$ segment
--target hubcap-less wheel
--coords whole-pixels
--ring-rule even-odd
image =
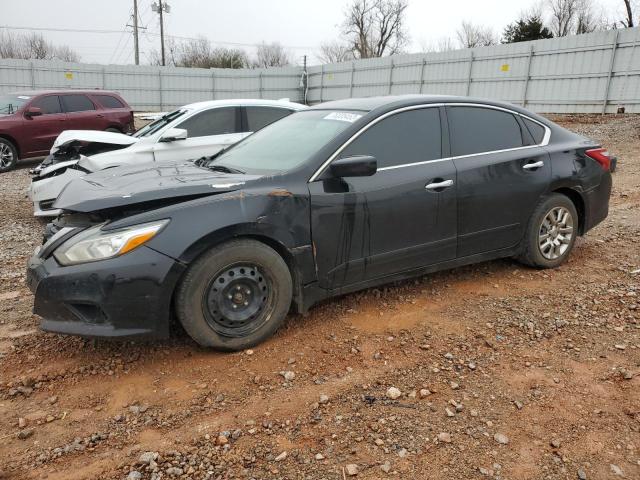
[[[547,260],[554,260],[563,256],[567,252],[573,236],[574,222],[571,212],[565,207],[560,206],[551,209],[543,219],[539,229],[538,244],[541,253]]]
[[[4,143],[0,143],[0,168],[4,168],[8,167],[13,163],[14,155],[12,150],[10,146]]]
[[[248,335],[257,329],[268,317],[259,322],[260,315],[268,303],[271,293],[270,282],[256,265],[235,265],[224,270],[213,279],[205,293],[203,308],[206,320],[210,327],[220,334],[229,337],[239,337]]]

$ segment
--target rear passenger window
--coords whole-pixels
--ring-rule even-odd
[[[504,111],[479,107],[454,107],[447,109],[450,134],[452,156],[458,156],[514,148],[523,146],[523,138],[520,126],[513,114]]]
[[[533,138],[536,144],[541,144],[544,138],[545,132],[545,128],[539,124],[524,117],[521,117],[523,120],[526,126]]]
[[[198,113],[178,125],[177,128],[186,129],[188,133],[188,138],[234,133],[236,132],[236,107],[229,107],[227,108],[215,108]]]
[[[93,95],[103,107],[108,108],[125,108],[121,101],[115,97],[108,95]]]
[[[78,94],[73,94],[69,95],[65,95],[61,96],[63,105],[66,112],[77,112],[84,111],[95,110],[95,106],[92,102],[87,96]]]
[[[43,114],[54,114],[61,113],[61,109],[59,100],[57,95],[52,95],[39,98],[33,101],[31,106],[40,108]]]
[[[378,168],[390,167],[441,158],[441,133],[439,108],[423,108],[399,113],[382,120],[367,130],[341,152],[341,158],[357,155],[373,155],[377,160]]]
[[[263,107],[246,107],[247,127],[247,131],[254,132],[292,113],[292,111],[283,108]]]

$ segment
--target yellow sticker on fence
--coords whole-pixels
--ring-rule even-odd
[[[501,66],[501,71],[506,72],[508,72],[510,67],[509,64],[504,64],[502,65]]]
[[[65,78],[68,80],[72,80],[73,78],[73,73],[71,72],[65,72]]]

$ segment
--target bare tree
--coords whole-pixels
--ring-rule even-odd
[[[623,0],[625,8],[626,18],[621,21],[621,23],[624,27],[629,28],[634,27],[633,10],[635,6],[635,2],[631,0]]]
[[[482,46],[488,46],[496,44],[497,40],[492,28],[474,24],[468,21],[463,21],[456,33],[459,44],[463,48],[472,48]]]
[[[353,0],[346,12],[346,17],[343,24],[343,33],[347,38],[355,58],[370,58],[399,53],[408,42],[408,37],[404,22],[406,9],[408,5],[408,0]]]
[[[165,64],[180,67],[203,68],[244,68],[249,66],[249,61],[246,52],[241,49],[233,49],[221,47],[213,47],[210,41],[204,37],[197,38],[178,43],[170,37],[165,44]],[[161,65],[161,56],[157,50],[153,50],[148,58],[151,65]]]
[[[263,43],[257,47],[255,58],[251,65],[257,68],[289,66],[291,63],[290,54],[285,50],[281,44],[276,42],[269,44]]]
[[[65,45],[57,46],[47,41],[41,34],[33,33],[24,35],[14,34],[4,31],[0,31],[0,58],[32,59],[57,60],[72,62],[76,62],[80,61],[80,55],[69,47]]]
[[[421,51],[424,53],[440,52],[444,52],[448,51],[455,50],[457,47],[454,42],[450,37],[442,37],[434,42],[422,40],[419,42]]]
[[[578,14],[580,7],[580,0],[547,0],[551,18],[551,26],[554,36],[558,37],[567,36],[572,32],[574,23]]]
[[[322,63],[337,63],[350,60],[354,58],[351,48],[347,45],[338,41],[325,43],[320,45],[319,51],[316,55]]]

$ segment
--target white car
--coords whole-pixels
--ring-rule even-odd
[[[62,132],[55,141],[49,156],[37,167],[32,170],[33,177],[28,196],[34,202],[34,216],[57,216],[61,210],[52,208],[54,201],[65,186],[74,178],[108,168],[124,165],[134,165],[139,163],[188,160],[212,155],[244,138],[259,129],[296,111],[307,108],[303,105],[283,100],[223,100],[194,103],[165,114],[131,135],[103,131],[71,130]]]

